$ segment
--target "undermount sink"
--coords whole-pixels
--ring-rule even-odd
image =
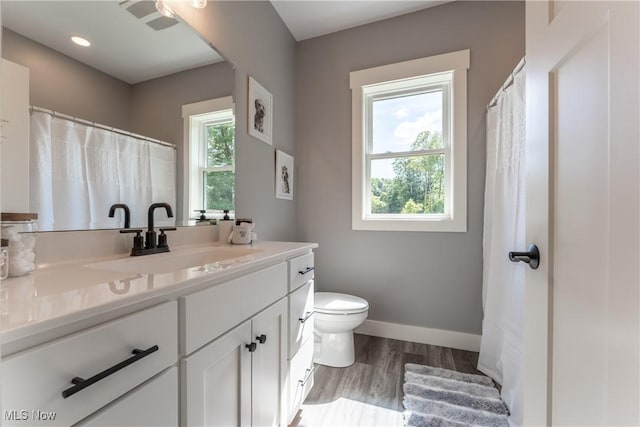
[[[139,256],[116,260],[99,262],[85,265],[84,267],[95,269],[114,271],[125,273],[154,274],[170,273],[175,271],[197,267],[204,267],[208,266],[212,269],[220,268],[241,261],[250,261],[252,255],[262,251],[253,247],[221,246],[178,251],[151,255]]]

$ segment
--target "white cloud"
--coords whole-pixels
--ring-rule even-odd
[[[408,116],[408,108],[404,107],[401,107],[395,114],[396,118],[402,119]]]
[[[407,149],[412,142],[414,142],[417,136],[420,132],[428,130],[442,132],[442,110],[431,112],[427,112],[422,116],[418,117],[415,121],[405,121],[400,123],[394,130],[393,135],[396,139],[396,144]]]

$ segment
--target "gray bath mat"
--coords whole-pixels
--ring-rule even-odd
[[[483,426],[494,427],[508,426],[507,418],[509,414],[507,408],[490,378],[481,375],[467,374],[430,366],[405,363],[404,392],[405,422],[408,427],[421,427],[425,426],[444,427]]]

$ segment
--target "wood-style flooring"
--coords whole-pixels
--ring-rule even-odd
[[[356,360],[352,366],[345,368],[331,368],[317,364],[314,379],[315,383],[297,416],[289,427],[388,427],[403,426],[402,389],[405,363],[417,363],[469,373],[482,374],[475,369],[479,353],[436,346],[356,334],[354,337]]]

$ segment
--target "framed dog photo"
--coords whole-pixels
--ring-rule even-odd
[[[273,98],[271,94],[253,78],[249,76],[248,99],[248,133],[253,136],[268,144],[272,144],[273,103]]]
[[[294,169],[294,158],[291,156],[279,150],[276,150],[276,155],[275,194],[276,198],[282,199],[293,200]]]

